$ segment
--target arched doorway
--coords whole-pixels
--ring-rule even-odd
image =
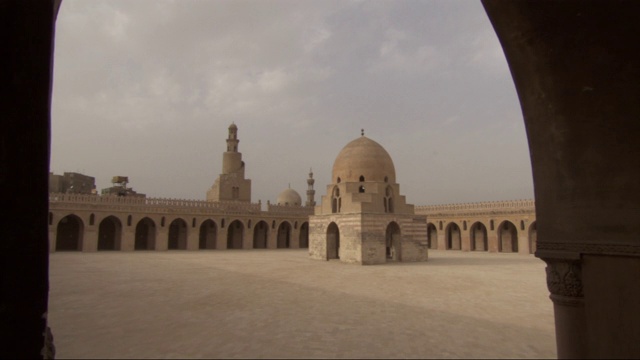
[[[400,227],[396,222],[392,222],[388,224],[386,229],[385,240],[385,244],[386,252],[385,257],[386,261],[401,261],[401,240]]]
[[[254,227],[253,248],[258,249],[263,249],[267,248],[268,232],[268,224],[264,221],[259,221]]]
[[[436,226],[432,223],[429,223],[427,229],[427,234],[428,248],[431,249],[436,249],[438,248],[437,239],[437,230]]]
[[[236,220],[229,224],[227,231],[227,249],[243,249],[243,237],[244,227],[242,221]]]
[[[121,250],[121,240],[122,226],[120,220],[114,216],[108,216],[100,222],[98,236],[98,251],[111,250]]]
[[[155,224],[150,218],[146,217],[137,223],[135,233],[135,239],[134,250],[155,250],[155,239],[156,233]]]
[[[309,223],[305,222],[300,226],[299,243],[299,247],[302,248],[308,248],[309,246],[309,229],[308,224]]]
[[[82,220],[77,216],[72,214],[64,217],[58,222],[56,237],[56,251],[78,251],[82,250],[82,242],[84,230],[84,226]]]
[[[291,230],[291,226],[287,221],[283,221],[279,226],[278,228],[277,237],[277,248],[290,248]]]
[[[187,225],[185,221],[181,218],[177,218],[171,222],[169,227],[168,248],[170,250],[186,250],[187,246]]]
[[[488,244],[487,229],[485,225],[480,222],[475,222],[471,227],[470,231],[470,235],[471,251],[488,251]]]
[[[217,249],[217,227],[214,221],[210,219],[208,219],[201,224],[199,232],[199,249]]]
[[[446,236],[446,250],[461,250],[461,234],[459,226],[455,223],[451,223],[447,225],[445,232]]]
[[[528,235],[529,241],[529,253],[534,254],[537,248],[537,223],[535,220],[529,227]]]
[[[327,229],[327,260],[332,259],[340,259],[340,236],[339,229],[336,223],[332,222]]]
[[[509,221],[503,221],[498,228],[498,240],[499,252],[518,252],[518,244],[517,229],[514,224]]]

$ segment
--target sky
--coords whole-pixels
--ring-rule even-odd
[[[326,193],[334,160],[342,148],[364,129],[366,136],[381,144],[394,160],[397,181],[409,204],[422,205],[533,198],[532,174],[525,129],[518,99],[502,49],[480,1],[418,0],[313,1],[237,0],[230,1],[64,0],[57,18],[52,105],[51,172],[78,172],[95,177],[98,191],[109,186],[113,175],[129,176],[129,187],[148,196],[203,200],[221,170],[229,124],[238,125],[239,148],[246,166],[246,177],[252,180],[252,201],[275,202],[279,193],[290,185],[305,199],[309,169],[314,173],[317,202]]]

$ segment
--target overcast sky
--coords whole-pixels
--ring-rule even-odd
[[[305,198],[306,180],[311,166],[316,177],[316,199],[325,194],[334,161],[341,148],[360,135],[360,129],[387,149],[394,161],[400,190],[409,203],[419,205],[533,198],[533,190],[530,161],[523,121],[515,89],[499,42],[479,1],[270,1],[129,1],[88,1],[64,0],[57,18],[53,85],[51,172],[81,172],[95,177],[98,190],[109,186],[112,175],[128,176],[133,189],[154,197],[202,199],[221,171],[228,125],[236,122],[247,177],[252,180],[252,202],[274,200],[289,184]]]

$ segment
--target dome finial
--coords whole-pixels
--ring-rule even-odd
[[[362,127],[361,132],[361,136],[364,136],[364,130]]]

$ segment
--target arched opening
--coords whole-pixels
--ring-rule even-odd
[[[500,252],[518,252],[518,246],[517,229],[514,224],[509,221],[505,221],[499,225],[498,230],[498,244]]]
[[[428,248],[431,249],[436,249],[438,248],[437,239],[437,230],[436,226],[432,223],[429,223],[427,227],[427,234]]]
[[[451,223],[447,225],[445,234],[446,236],[446,250],[461,250],[461,232],[459,226],[455,223]]]
[[[135,239],[134,250],[155,250],[155,241],[156,233],[155,224],[150,218],[146,217],[137,223],[135,233]]]
[[[243,249],[243,240],[244,226],[240,220],[235,220],[229,224],[227,232],[227,249]]]
[[[199,249],[217,249],[217,227],[214,221],[210,219],[208,219],[201,224],[199,232]]]
[[[171,222],[169,226],[168,249],[171,250],[187,250],[187,224],[182,218],[177,218]]]
[[[308,248],[309,246],[309,227],[307,222],[305,222],[300,226],[299,241],[299,247],[302,248]]]
[[[327,247],[326,245],[327,253],[327,260],[332,259],[340,259],[340,238],[339,229],[336,223],[332,222],[327,229]]]
[[[401,245],[401,240],[400,227],[396,222],[392,222],[387,225],[385,239],[386,257],[386,261],[400,261]]]
[[[537,221],[533,221],[529,227],[528,237],[529,239],[529,253],[534,254],[537,248]]]
[[[384,200],[385,212],[389,213],[393,213],[394,212],[393,199],[393,189],[389,186],[388,185],[385,191],[385,198]]]
[[[90,226],[93,226],[95,222],[95,214],[92,213],[90,216],[89,223]]]
[[[287,221],[283,221],[278,228],[277,237],[277,248],[289,248],[291,244],[290,245],[291,231],[291,226]]]
[[[340,212],[340,191],[338,187],[334,187],[333,191],[332,192],[332,202],[331,200],[332,208],[332,213],[336,213]]]
[[[121,241],[122,225],[119,219],[114,216],[109,216],[100,222],[98,234],[98,246],[97,250],[101,251],[108,250],[121,250]]]
[[[132,215],[128,215],[127,220],[127,226],[131,226],[132,224]]]
[[[253,248],[258,249],[266,249],[268,241],[268,224],[264,221],[260,221],[254,226],[253,243]]]
[[[485,225],[480,222],[475,222],[471,227],[470,235],[471,251],[488,251],[488,243],[487,230]]]
[[[77,215],[67,215],[61,219],[58,223],[56,237],[56,244],[55,251],[80,251],[82,248],[82,242],[84,230],[84,226],[82,221]]]

